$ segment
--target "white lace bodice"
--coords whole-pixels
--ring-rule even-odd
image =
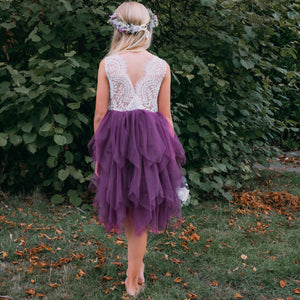
[[[145,71],[144,76],[138,79],[134,86],[127,72],[127,64],[125,59],[122,55],[116,54],[115,55],[109,56],[105,58],[105,67],[106,75],[108,79],[110,87],[110,93],[109,110],[125,111],[129,111],[138,109],[142,109],[154,112],[158,112],[158,106],[157,101],[158,95],[163,78],[164,79],[166,72],[166,62],[155,55],[144,64]]]

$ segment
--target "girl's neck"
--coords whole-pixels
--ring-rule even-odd
[[[128,52],[133,53],[144,52],[147,50],[144,48],[137,48],[135,49],[131,49],[133,50],[128,49],[120,51],[119,53]]]

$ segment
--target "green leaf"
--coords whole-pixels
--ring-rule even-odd
[[[37,152],[37,145],[34,143],[30,143],[32,144],[29,144],[26,146],[29,151],[33,154]]]
[[[68,120],[66,116],[63,114],[54,114],[54,118],[57,123],[64,125],[66,125]]]
[[[188,124],[187,127],[188,131],[192,132],[193,133],[198,132],[200,128],[198,124],[194,123],[195,124]]]
[[[58,174],[58,178],[62,181],[65,181],[67,177],[68,177],[70,173],[68,169],[64,169],[66,170],[59,170]]]
[[[78,197],[71,197],[73,198],[69,198],[69,200],[73,205],[77,207],[78,205],[79,207],[82,202],[82,199]]]
[[[80,107],[80,102],[77,102],[73,103],[68,103],[67,106],[71,109],[73,110],[81,108]]]
[[[54,157],[57,157],[58,153],[59,154],[61,147],[60,147],[57,145],[50,145],[52,146],[48,146],[47,150],[48,154]]]
[[[51,30],[48,25],[47,25],[43,23],[39,23],[39,24],[38,26],[42,33],[46,34],[46,35],[50,33],[51,31]]]
[[[24,94],[28,94],[30,90],[30,89],[25,87],[21,87],[19,88],[14,88],[14,89],[17,93]]]
[[[192,138],[189,138],[188,143],[189,141],[189,145],[193,148],[197,146],[198,146],[198,142]]]
[[[216,0],[201,0],[201,4],[204,6],[211,7],[216,4]]]
[[[15,146],[19,145],[22,141],[22,137],[18,135],[10,135],[9,137],[9,141]]]
[[[48,114],[49,112],[49,108],[48,106],[44,106],[40,111],[40,121],[44,120]]]
[[[190,171],[188,174],[189,179],[194,183],[197,185],[199,185],[200,181],[200,174],[194,171]]]
[[[89,156],[85,156],[85,162],[87,163],[91,163],[92,162],[92,158]]]
[[[52,196],[50,200],[52,204],[60,204],[64,202],[64,198],[60,195],[56,194],[53,196]]]
[[[233,151],[232,150],[230,146],[228,144],[224,143],[222,144],[224,148],[224,149],[228,151],[229,152]]]
[[[49,157],[47,160],[47,165],[49,168],[53,168],[57,166],[57,158],[55,157]]]
[[[84,123],[84,124],[88,124],[88,120],[89,122],[88,118],[83,114],[79,113],[77,115],[80,121]]]
[[[3,133],[0,133],[0,147],[2,147],[6,146],[8,137],[8,135]]]
[[[74,157],[72,153],[70,151],[66,151],[65,153],[65,157],[66,161],[68,164],[72,164],[73,162]]]
[[[211,192],[213,189],[213,187],[210,182],[200,182],[199,185],[200,189],[207,192]]]
[[[25,143],[25,144],[29,144],[33,143],[36,139],[37,138],[37,134],[35,133],[26,133],[24,134],[23,135],[23,139]]]
[[[73,135],[69,133],[63,133],[64,137],[65,137],[67,142],[65,143],[67,144],[71,144],[73,141]]]
[[[254,63],[248,60],[247,61],[243,59],[240,60],[241,65],[247,69],[251,69],[254,68]]]
[[[7,30],[9,30],[14,28],[17,26],[15,24],[11,22],[12,23],[0,23],[0,27],[5,28]]]
[[[61,146],[67,143],[67,141],[65,137],[61,135],[60,135],[56,134],[58,135],[54,135],[54,139],[55,143]]]
[[[51,130],[52,128],[52,124],[48,122],[45,123],[40,127],[39,131],[43,132],[47,132]]]
[[[214,173],[214,168],[212,167],[204,167],[203,169],[202,167],[202,172],[206,174],[210,174]]]
[[[52,48],[48,45],[47,45],[45,46],[44,46],[38,49],[38,51],[41,55],[42,54],[48,50]]]
[[[3,94],[10,89],[10,82],[6,81],[4,81],[0,83],[0,94]]]
[[[21,128],[24,132],[30,133],[32,129],[33,126],[32,123],[26,122],[28,123],[24,123]]]
[[[35,34],[31,36],[31,38],[33,42],[37,42],[41,41],[41,38],[37,35]]]
[[[69,201],[75,206],[79,206],[82,202],[82,201],[77,190],[68,190],[67,194],[69,198]]]
[[[68,53],[64,53],[64,56],[67,57],[71,57],[75,55],[76,53],[76,51],[72,50],[72,51]]]
[[[222,87],[224,87],[228,82],[224,80],[220,79],[218,79],[217,82],[218,85]]]
[[[63,3],[67,11],[69,12],[73,10],[69,2],[65,0],[60,0],[61,3]]]
[[[68,167],[71,175],[74,179],[79,180],[80,183],[81,181],[81,183],[85,181],[83,176],[81,172],[81,170],[78,170],[71,166]]]

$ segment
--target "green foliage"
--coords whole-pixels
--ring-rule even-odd
[[[185,172],[193,189],[230,199],[229,188],[233,186],[240,188],[242,181],[251,177],[251,165],[257,160],[261,162],[272,153],[270,145],[291,118],[295,131],[299,125],[299,64],[297,60],[299,53],[299,1],[234,1],[212,0],[190,1],[142,1],[159,15],[160,25],[154,36],[152,51],[168,61],[172,70],[172,105],[175,127],[183,143],[188,161]],[[51,201],[55,203],[64,201],[63,191],[69,191],[65,197],[76,206],[81,204],[81,197],[91,177],[91,160],[87,152],[87,144],[92,135],[97,69],[99,62],[107,52],[112,30],[106,22],[109,15],[121,1],[94,0],[52,1],[41,0],[33,1],[0,1],[0,154],[1,160],[0,181],[3,186],[12,190],[21,188],[30,189],[36,184],[58,194]],[[280,115],[283,108],[284,116]]]
[[[88,183],[91,176],[90,159],[87,152],[87,142],[92,136],[92,124],[98,63],[102,57],[109,42],[108,36],[112,29],[106,25],[106,19],[112,8],[106,6],[107,1],[78,1],[64,1],[36,1],[33,5],[32,1],[13,1],[1,2],[0,22],[1,48],[5,51],[1,51],[0,78],[1,76],[0,93],[1,102],[0,111],[1,131],[0,135],[1,175],[1,184],[13,190],[22,187],[29,189],[38,184],[58,193],[51,198],[52,203],[60,203],[65,200],[59,193],[67,189],[69,201],[75,205],[80,205],[84,184]]]
[[[152,2],[161,13],[160,17],[163,23],[160,30],[156,48],[159,54],[169,62],[173,71],[173,97],[176,126],[185,147],[188,160],[187,175],[193,187],[216,196],[221,195],[228,199],[232,199],[227,190],[231,187],[241,187],[242,182],[252,176],[252,166],[255,161],[264,163],[265,158],[275,153],[270,146],[278,135],[282,127],[274,117],[274,112],[278,117],[283,97],[289,92],[290,103],[299,103],[299,64],[297,58],[299,47],[299,1],[268,1],[258,0],[254,1],[183,1],[178,4],[172,3],[168,6],[163,2]],[[286,113],[291,112],[288,107]]]

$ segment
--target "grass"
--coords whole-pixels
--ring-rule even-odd
[[[300,197],[300,173],[292,172],[275,172],[271,170],[262,170],[259,172],[259,176],[257,176],[256,180],[251,181],[250,186],[251,189],[255,189],[258,187],[265,191],[267,190],[274,191],[286,191],[296,196]]]
[[[245,214],[229,203],[218,201],[204,201],[197,207],[183,207],[184,223],[179,231],[154,236],[150,234],[145,258],[146,286],[138,298],[143,300],[180,299],[260,299],[299,299],[299,255],[300,251],[299,234],[299,213],[294,213],[291,217],[270,213]],[[36,191],[31,196],[7,197],[3,194],[0,204],[0,295],[6,295],[16,300],[29,298],[36,299],[129,299],[126,295],[124,285],[126,266],[126,242],[124,236],[107,236],[102,227],[98,224],[91,207],[84,211],[71,206],[54,206],[48,203],[45,196]],[[288,181],[290,190],[299,189],[299,184]],[[280,180],[276,177],[272,188],[280,187]],[[268,174],[263,176],[268,181],[272,176]]]

